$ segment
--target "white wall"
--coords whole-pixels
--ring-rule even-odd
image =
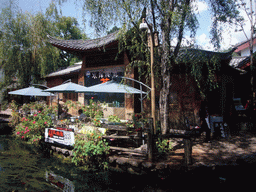
[[[249,47],[241,51],[241,56],[249,56],[250,54],[250,52]],[[255,52],[256,50],[256,45],[254,45],[253,48],[253,52]]]

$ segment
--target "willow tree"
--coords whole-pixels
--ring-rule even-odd
[[[16,85],[17,86],[22,88],[28,86],[32,83],[40,83],[43,77],[51,72],[55,71],[59,68],[68,66],[70,61],[74,56],[69,55],[52,46],[48,41],[47,35],[57,36],[66,39],[81,39],[82,35],[81,31],[78,27],[78,21],[74,18],[61,16],[54,4],[50,5],[45,14],[41,12],[34,15],[28,12],[23,13],[21,10],[10,1],[10,5],[3,9],[2,9],[0,17],[0,65],[4,75],[4,79],[1,83],[1,88],[5,88],[10,85],[13,85],[15,79]]]
[[[84,12],[89,15],[88,22],[94,27],[96,32],[101,34],[114,25],[122,27],[123,34],[122,39],[136,43],[131,45],[124,43],[125,48],[132,50],[134,55],[149,51],[147,48],[143,33],[139,29],[138,25],[141,21],[142,13],[146,19],[147,23],[151,25],[153,31],[158,31],[161,45],[155,53],[155,56],[159,58],[157,62],[154,63],[154,70],[151,72],[160,72],[161,83],[160,102],[161,132],[166,133],[168,129],[168,115],[169,107],[168,107],[170,91],[172,69],[176,62],[176,58],[180,50],[185,34],[194,37],[198,27],[198,23],[196,11],[197,5],[197,1],[193,0],[83,0],[84,4]],[[238,14],[238,11],[236,10],[235,1],[231,0],[207,0],[206,2],[209,6],[209,11],[212,17],[211,35],[214,46],[218,49],[222,37],[221,34],[222,31],[221,26],[222,23],[232,23],[234,19]],[[129,31],[132,27],[134,35],[129,39],[125,36],[125,32]],[[144,67],[149,65],[148,57],[146,56],[147,61],[145,63]],[[138,57],[133,57],[134,59],[138,59]],[[142,11],[146,8],[146,12]],[[138,37],[136,40],[134,36]]]

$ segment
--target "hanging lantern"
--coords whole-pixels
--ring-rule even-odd
[[[86,71],[86,77],[88,77],[89,78],[91,74],[90,71]]]

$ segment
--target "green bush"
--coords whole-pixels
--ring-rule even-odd
[[[101,122],[101,116],[100,115],[96,115],[93,120],[94,125],[97,127],[101,127],[102,123]]]
[[[170,140],[167,139],[161,140],[159,137],[157,143],[156,141],[157,154],[158,158],[163,158],[167,157],[168,153],[169,155],[170,150],[172,150],[173,146],[172,148],[172,143],[168,141]]]
[[[115,115],[110,115],[108,118],[108,120],[109,122],[120,123],[121,121],[119,117]]]
[[[93,118],[97,116],[98,117],[102,117],[103,115],[103,111],[102,104],[98,101],[99,102],[95,102],[93,99],[93,96],[89,101],[89,105],[85,106],[82,107],[83,113],[87,116]]]
[[[9,126],[14,128],[19,124],[21,120],[21,116],[20,113],[19,113],[16,111],[12,110],[11,115],[11,117],[9,119],[9,123],[8,124]]]
[[[44,112],[38,111],[39,112],[33,115],[29,115],[22,118],[20,123],[15,127],[15,135],[20,138],[30,142],[39,142],[44,136],[45,132],[45,128],[53,126],[52,125],[52,120],[50,116],[43,113]]]
[[[87,166],[88,168],[105,169],[107,168],[108,160],[109,148],[108,144],[105,139],[102,138],[103,135],[98,131],[94,130],[91,132],[86,133],[88,134],[82,135],[77,135],[75,139],[76,141],[74,145],[72,162],[76,165],[83,166]]]
[[[53,126],[52,125],[52,120],[50,114],[54,114],[57,110],[53,107],[49,107],[44,103],[33,102],[35,103],[25,104],[21,108],[27,112],[34,110],[34,114],[32,115],[24,115],[22,118],[21,114],[14,110],[12,112],[12,113],[9,125],[13,127],[14,129],[14,133],[17,137],[30,142],[37,143],[44,137],[45,129],[45,128]],[[17,109],[17,105],[16,107],[14,102],[11,105],[13,109],[15,109]],[[42,111],[38,111],[42,109],[44,110]]]

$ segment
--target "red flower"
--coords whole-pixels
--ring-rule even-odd
[[[137,131],[135,132],[140,131],[142,130],[142,128],[139,128],[134,130]]]
[[[34,117],[38,116],[36,115],[38,114],[34,114]]]
[[[45,126],[47,123],[48,122],[44,122]]]
[[[41,113],[41,111],[38,111],[38,113]]]
[[[35,121],[32,123],[35,124],[37,122]]]
[[[91,97],[91,99],[94,99],[94,97]]]

